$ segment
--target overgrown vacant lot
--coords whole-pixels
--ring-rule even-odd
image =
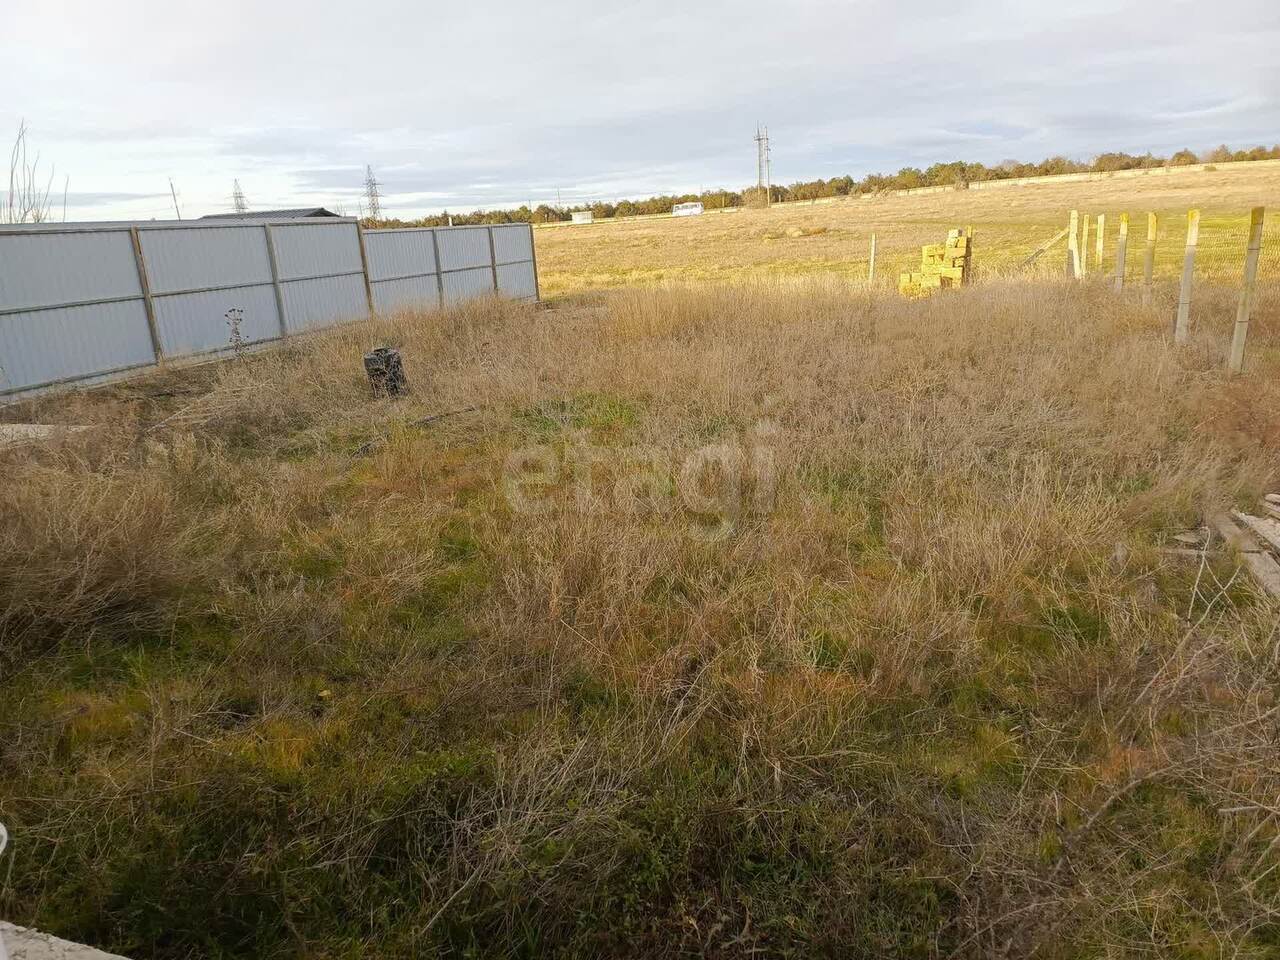
[[[1127,259],[1130,276],[1141,276],[1147,212],[1160,215],[1155,271],[1163,282],[1174,283],[1182,267],[1188,208],[1202,208],[1197,274],[1221,283],[1238,283],[1242,270],[1250,207],[1266,205],[1270,211],[1261,275],[1280,283],[1280,165],[1237,164],[1210,171],[1174,169],[1170,174],[1086,182],[1044,182],[1021,186],[927,194],[779,205],[767,210],[709,211],[701,217],[620,221],[538,228],[535,234],[543,296],[623,285],[669,281],[721,282],[766,277],[826,276],[849,280],[866,278],[871,233],[878,235],[877,273],[881,284],[891,288],[899,272],[919,264],[920,245],[940,242],[949,228],[974,224],[979,271],[988,276],[1011,273],[1039,246],[1067,226],[1069,209],[1107,216],[1104,262],[1108,270],[1114,267],[1120,214],[1127,211],[1132,219]],[[1064,271],[1063,245],[1042,259],[1042,273],[1058,276]]]
[[[496,303],[351,327],[270,353],[8,411],[6,417],[94,424],[89,435],[0,455],[1,816],[16,838],[0,884],[3,916],[139,957],[556,956],[1275,956],[1280,947],[1279,616],[1224,554],[1202,564],[1159,549],[1205,513],[1280,488],[1280,299],[1264,290],[1245,377],[1229,382],[1219,373],[1233,300],[1205,290],[1191,346],[1169,344],[1167,303],[1151,312],[1099,285],[987,285],[919,304],[823,284],[628,290],[546,311]],[[358,357],[384,341],[403,347],[414,396],[371,400]]]

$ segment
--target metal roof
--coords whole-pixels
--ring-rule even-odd
[[[322,207],[311,207],[256,211],[241,213],[227,213],[201,216],[200,220],[246,220],[279,219],[332,218],[340,216]]]
[[[284,217],[277,218],[264,213],[259,219],[245,218],[173,220],[99,221],[69,222],[55,221],[15,224],[0,224],[0,236],[7,234],[50,234],[83,233],[106,231],[125,231],[135,228],[141,231],[173,229],[208,229],[232,227],[261,227],[267,223],[283,226],[305,224],[309,218]],[[355,217],[314,217],[314,224],[334,224],[357,223]]]

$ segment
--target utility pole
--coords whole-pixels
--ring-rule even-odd
[[[764,137],[759,123],[757,126],[757,132],[754,140],[757,146],[757,185],[758,197],[764,189]]]
[[[767,206],[771,207],[772,201],[771,151],[771,146],[767,124],[764,129],[765,174],[766,176],[766,190]]]
[[[761,127],[758,123],[757,133],[754,139],[757,146],[757,186],[758,194],[762,194],[765,198],[767,207],[771,205],[771,163],[769,137],[767,127]]]
[[[379,184],[374,175],[371,165],[367,165],[365,183],[366,201],[369,219],[376,221],[381,220]]]
[[[170,176],[169,181],[175,214],[178,220],[182,220],[182,216],[178,204],[175,187],[172,179]]]
[[[249,212],[249,208],[247,200],[237,179],[233,181],[232,208],[234,213],[239,214],[245,214]]]

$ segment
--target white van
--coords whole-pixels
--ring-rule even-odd
[[[680,203],[673,206],[672,211],[672,215],[678,217],[700,215],[705,211],[702,202],[692,202]]]

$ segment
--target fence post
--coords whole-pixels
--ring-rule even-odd
[[[443,270],[440,258],[440,253],[438,239],[438,228],[432,228],[432,237],[433,253],[435,261],[439,305],[442,309],[445,303],[443,285]]]
[[[1106,215],[1105,213],[1097,215],[1096,224],[1095,261],[1095,267],[1098,271],[1102,271],[1104,252]]]
[[[1185,344],[1189,336],[1189,313],[1194,273],[1194,265],[1200,217],[1200,210],[1193,209],[1188,212],[1188,221],[1184,261],[1175,326],[1175,341],[1180,344]]]
[[[962,279],[962,285],[969,286],[973,281],[974,249],[975,249],[974,238],[975,234],[973,225],[970,222],[964,229],[964,234],[967,240]]]
[[[264,227],[272,281],[279,318],[279,323],[281,339],[287,337],[289,333],[286,318],[273,231],[271,226],[268,222]]]
[[[358,242],[362,265],[362,271],[366,295],[367,304],[370,317],[375,314],[375,310],[365,242],[364,232],[358,220],[355,224],[358,238]]]
[[[488,225],[487,229],[489,249],[491,261],[491,268],[493,287],[495,294],[499,292],[499,286],[497,268],[496,252],[493,227]]]
[[[875,232],[871,233],[870,248],[870,255],[868,275],[868,285],[874,284],[877,247],[877,237]]]
[[[1244,355],[1262,241],[1265,207],[1254,207],[1251,212],[1249,236],[1242,289],[1240,297],[1228,362],[1228,375],[1237,375],[1242,372]]]
[[[154,311],[154,303],[150,287],[148,274],[140,241],[139,229],[135,226],[129,229],[144,306],[150,339],[156,364],[163,360],[163,352]]]
[[[1081,276],[1079,258],[1079,210],[1071,210],[1068,233],[1067,268],[1068,276],[1078,280]]]
[[[1125,281],[1129,222],[1128,212],[1121,213],[1118,239],[1116,264],[1114,285],[1117,292],[1123,290]]]
[[[1158,218],[1156,214],[1149,212],[1148,214],[1146,246],[1144,256],[1144,262],[1142,300],[1144,306],[1150,304],[1153,280],[1155,250],[1158,228]]]
[[[1081,229],[1081,234],[1079,248],[1080,275],[1083,277],[1088,271],[1088,256],[1090,225],[1090,216],[1086,214],[1082,216]]]
[[[541,302],[540,291],[540,283],[538,269],[535,236],[532,223],[528,224],[531,256],[532,260],[535,286],[535,302]]]

